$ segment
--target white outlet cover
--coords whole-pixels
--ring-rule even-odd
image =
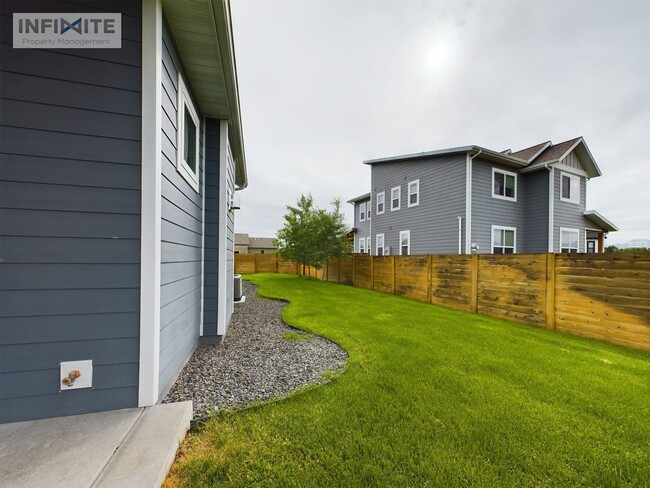
[[[92,381],[93,367],[92,360],[81,360],[79,361],[68,361],[60,363],[60,384],[59,382],[60,391],[65,391],[83,388],[92,388]],[[75,370],[79,371],[81,373],[71,385],[66,385],[61,382],[69,376],[70,372]]]

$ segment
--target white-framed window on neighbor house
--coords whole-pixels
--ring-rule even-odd
[[[492,232],[492,254],[512,254],[516,253],[516,227],[506,227],[493,225],[491,228]]]
[[[360,238],[359,241],[359,253],[365,253],[365,238]]]
[[[419,205],[419,179],[408,183],[408,207],[411,207]]]
[[[381,193],[377,193],[376,200],[377,198],[376,204],[377,208],[376,209],[376,215],[379,215],[384,214],[385,210],[385,192],[379,192]]]
[[[514,201],[516,201],[517,174],[515,173],[495,168],[492,168],[492,197]]]
[[[376,255],[379,256],[384,256],[385,237],[383,233],[381,234],[377,234],[376,237]]]
[[[371,220],[371,200],[369,200],[366,204],[366,218],[368,221]],[[368,247],[370,248],[370,244]]]
[[[579,176],[563,172],[561,172],[560,199],[563,201],[579,204],[580,202],[580,192],[581,190],[580,185],[581,179]]]
[[[391,211],[399,210],[400,208],[401,192],[401,187],[398,186],[391,189]]]
[[[359,205],[359,222],[364,222],[366,219],[366,203],[364,202],[360,204]]]
[[[410,255],[410,229],[405,231],[400,231],[399,235],[400,251],[400,255]]]
[[[579,230],[572,228],[560,228],[560,253],[575,253],[579,252]]]
[[[177,170],[188,183],[198,192],[199,190],[199,139],[200,125],[199,116],[184,82],[181,74],[178,72],[177,135],[177,160],[176,164]]]

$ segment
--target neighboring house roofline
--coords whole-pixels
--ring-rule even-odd
[[[367,193],[365,194],[349,200],[348,199],[347,203],[354,204],[357,202],[370,199],[371,194],[369,193]]]
[[[364,164],[372,165],[376,164],[421,159],[431,157],[459,154],[469,154],[476,156],[480,154],[480,158],[517,168],[523,168],[529,163],[522,159],[496,151],[474,145],[451,148],[431,151],[369,160],[364,161]]]
[[[542,169],[549,165],[553,165],[558,163],[568,156],[573,151],[575,151],[586,173],[589,178],[597,177],[603,175],[591,153],[583,138],[581,136],[573,140],[565,141],[554,146],[548,147],[534,158],[529,166],[521,170],[524,173],[530,172]],[[549,156],[544,154],[546,150],[554,147],[561,146],[568,143],[572,143],[560,153]]]
[[[593,210],[585,211],[583,215],[588,219],[597,225],[602,229],[607,232],[619,231],[619,228],[597,211]]]
[[[552,145],[552,142],[549,140],[521,150],[513,152],[512,153],[513,156],[518,157],[527,161],[530,163],[532,161],[536,158],[550,146]]]
[[[228,120],[231,149],[235,160],[235,183],[239,189],[245,188],[248,184],[239,97],[237,74],[229,0],[163,0],[163,9],[188,78],[202,114],[207,117]],[[201,4],[211,13],[203,17],[192,14]],[[213,35],[205,36],[206,29]],[[225,93],[218,88],[225,87]],[[214,80],[223,80],[215,84]]]

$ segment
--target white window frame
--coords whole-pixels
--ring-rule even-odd
[[[400,210],[401,206],[401,186],[399,186],[391,188],[391,196],[390,200],[391,206],[391,211],[395,211]],[[393,208],[393,201],[396,199],[393,197],[393,193],[397,190],[397,207]]]
[[[365,238],[359,238],[359,247],[358,252],[361,254],[365,253]]]
[[[414,207],[419,205],[419,188],[420,180],[418,179],[408,183],[407,188],[408,197],[407,198],[407,205],[410,209],[410,207]],[[411,195],[412,195],[415,194],[416,196],[416,201],[415,203],[411,203]],[[412,191],[410,187],[415,186],[415,191]]]
[[[380,215],[385,213],[385,191],[381,191],[383,192],[377,193],[376,207],[377,205],[376,211],[376,215]],[[381,212],[379,208],[379,207],[381,204],[383,208],[382,208]]]
[[[406,230],[404,231],[400,231],[399,236],[399,243],[398,241],[399,249],[399,255],[410,255],[411,242],[410,235],[410,230]],[[407,253],[405,254],[403,253],[402,244],[403,236],[406,236],[407,240]]]
[[[366,212],[366,203],[364,202],[359,204],[359,215],[358,213],[359,218],[359,222],[363,222],[367,219],[365,218]]]
[[[177,159],[176,166],[177,170],[181,175],[196,192],[199,192],[199,169],[201,165],[199,147],[199,135],[201,128],[198,113],[193,103],[189,93],[183,80],[182,74],[179,72],[177,76],[178,83],[177,106]],[[186,163],[184,156],[184,118],[186,108],[196,127],[195,153],[196,169],[194,170]]]
[[[380,256],[384,256],[385,254],[384,249],[385,251],[385,234],[381,233],[376,235],[375,255]],[[379,252],[380,248],[381,250],[381,255]],[[381,241],[381,246],[380,244]]]
[[[371,199],[369,199],[366,203],[366,220],[370,221],[371,219]]]
[[[512,255],[517,253],[517,228],[515,227],[502,226],[496,225],[491,225],[491,253],[494,254],[495,243],[494,240],[494,230],[505,231],[513,231],[513,240],[514,242],[512,247],[513,251]],[[504,248],[511,246],[498,246]],[[506,254],[505,252],[501,254]]]
[[[572,253],[571,249],[575,249],[576,253],[580,252],[580,230],[577,228],[570,228],[560,227],[559,246],[560,253],[565,252],[561,249],[569,249],[568,253]],[[569,233],[576,233],[577,235],[576,242],[578,247],[574,248],[568,246],[563,246],[562,237],[563,239],[563,234],[568,232]],[[571,241],[571,237],[569,237],[569,244]]]
[[[492,169],[492,173],[491,190],[493,198],[517,202],[517,173],[512,172],[497,168],[493,167]],[[494,190],[495,176],[496,173],[500,173],[504,175],[504,195],[496,194]],[[514,196],[510,197],[505,195],[505,176],[514,176]]]
[[[567,172],[560,172],[560,200],[562,201],[576,204],[580,204],[581,184],[581,177]],[[564,177],[569,177],[569,188],[570,198],[563,197],[564,183]]]

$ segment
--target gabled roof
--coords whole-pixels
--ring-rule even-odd
[[[578,137],[555,145],[549,142],[547,147],[532,160],[528,166],[522,172],[534,171],[542,168],[549,164],[557,163],[564,159],[571,151],[575,151],[588,177],[596,177],[602,174],[586,144],[582,137]]]
[[[509,153],[513,156],[518,157],[530,163],[530,162],[551,145],[551,141],[548,141],[541,143],[525,149]]]
[[[602,174],[582,137],[578,137],[555,145],[548,141],[514,152],[509,149],[500,152],[474,145],[457,147],[369,160],[364,161],[364,164],[373,165],[377,164],[416,160],[456,154],[468,154],[472,157],[478,157],[490,161],[499,163],[516,168],[525,173],[541,169],[550,164],[558,163],[568,156],[571,151],[575,151],[588,177],[596,177]],[[353,203],[369,196],[365,195],[362,197],[358,197],[348,202]]]
[[[589,210],[585,211],[583,215],[588,219],[594,223],[600,228],[607,232],[618,231],[618,227],[611,222],[595,210]]]
[[[354,204],[361,201],[370,199],[370,193],[367,193],[365,194],[349,200],[346,202],[353,204]]]

